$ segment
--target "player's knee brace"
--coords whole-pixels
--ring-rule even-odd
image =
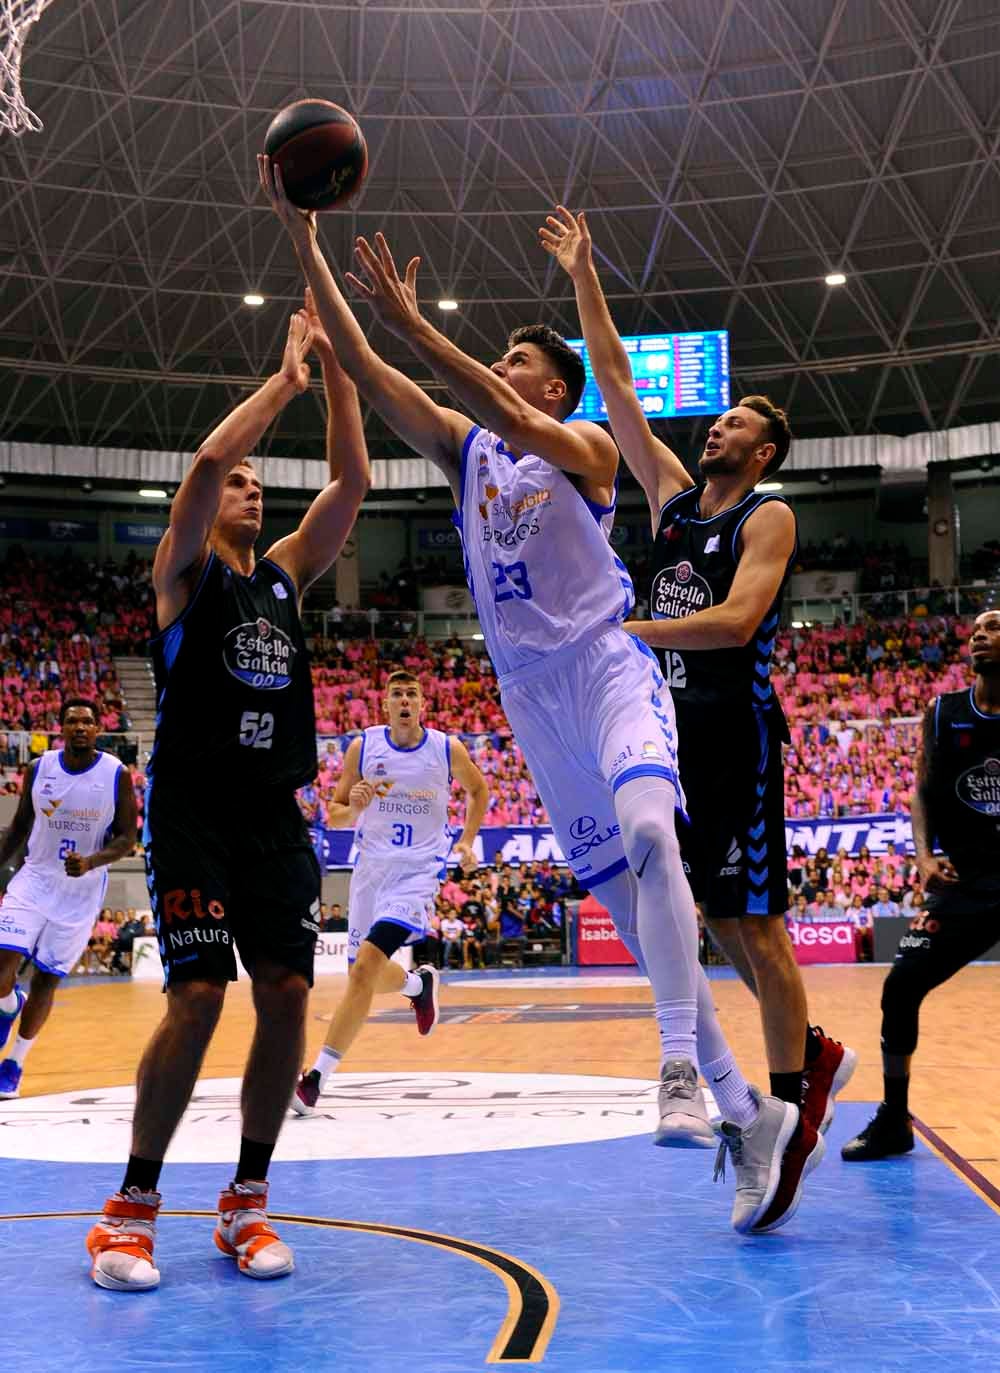
[[[411,936],[413,932],[407,928],[388,920],[377,920],[366,937],[366,941],[372,944],[389,958],[403,946]]]
[[[924,980],[903,966],[896,965],[891,970],[884,984],[881,1001],[882,1017],[881,1046],[884,1052],[894,1055],[910,1056],[917,1047],[920,1007],[929,989]]]

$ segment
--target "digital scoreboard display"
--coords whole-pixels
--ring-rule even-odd
[[[648,419],[720,414],[730,407],[730,378],[728,331],[710,331],[624,337],[621,341],[629,357],[636,390]],[[608,420],[607,410],[594,377],[584,339],[571,339],[566,342],[582,356],[586,371],[586,384],[579,406],[571,418],[598,422]]]

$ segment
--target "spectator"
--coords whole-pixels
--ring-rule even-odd
[[[453,954],[456,958],[458,967],[462,967],[464,963],[463,941],[464,935],[464,928],[453,907],[450,903],[443,903],[440,926],[441,944],[441,968],[448,969]]]

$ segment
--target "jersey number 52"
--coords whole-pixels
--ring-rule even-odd
[[[241,717],[239,740],[241,745],[257,749],[271,749],[274,724],[274,716],[269,712],[245,711]]]

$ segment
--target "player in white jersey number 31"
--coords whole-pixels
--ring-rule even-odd
[[[355,827],[358,853],[349,893],[348,989],[335,1011],[324,1044],[312,1068],[302,1075],[291,1104],[299,1115],[313,1114],[328,1076],[335,1071],[366,1020],[375,993],[401,992],[411,999],[419,1034],[429,1034],[438,1020],[438,971],[426,965],[409,972],[391,958],[399,949],[424,937],[452,845],[448,822],[448,806],[453,776],[465,790],[465,823],[454,849],[463,868],[476,866],[472,846],[487,808],[487,783],[460,740],[423,725],[421,718],[423,699],[418,679],[408,672],[396,670],[387,677],[384,705],[388,725],[369,728],[350,744],[328,819],[332,827]]]
[[[422,316],[417,302],[415,257],[400,278],[384,236],[356,242],[357,275],[347,278],[386,328],[406,343],[467,413],[438,406],[417,384],[378,357],[342,295],[318,247],[316,219],[290,206],[277,170],[262,156],[261,183],[293,241],[325,329],[360,393],[402,439],[446,474],[455,499],[469,577],[488,650],[499,675],[502,704],[577,879],[598,892],[621,935],[651,977],[661,1052],[658,1145],[712,1148],[716,1142],[698,1086],[698,1066],[724,1082],[740,1143],[731,1152],[738,1181],[733,1224],[747,1231],[762,1217],[776,1193],[782,1156],[799,1117],[797,1107],[757,1093],[742,1078],[722,1034],[697,953],[697,920],[674,828],[674,808],[683,804],[677,773],[672,704],[653,657],[621,628],[633,605],[631,581],[608,540],[615,501],[618,452],[612,438],[595,424],[571,420],[585,382],[582,360],[543,324],[514,331],[503,356],[490,369],[460,350]]]

